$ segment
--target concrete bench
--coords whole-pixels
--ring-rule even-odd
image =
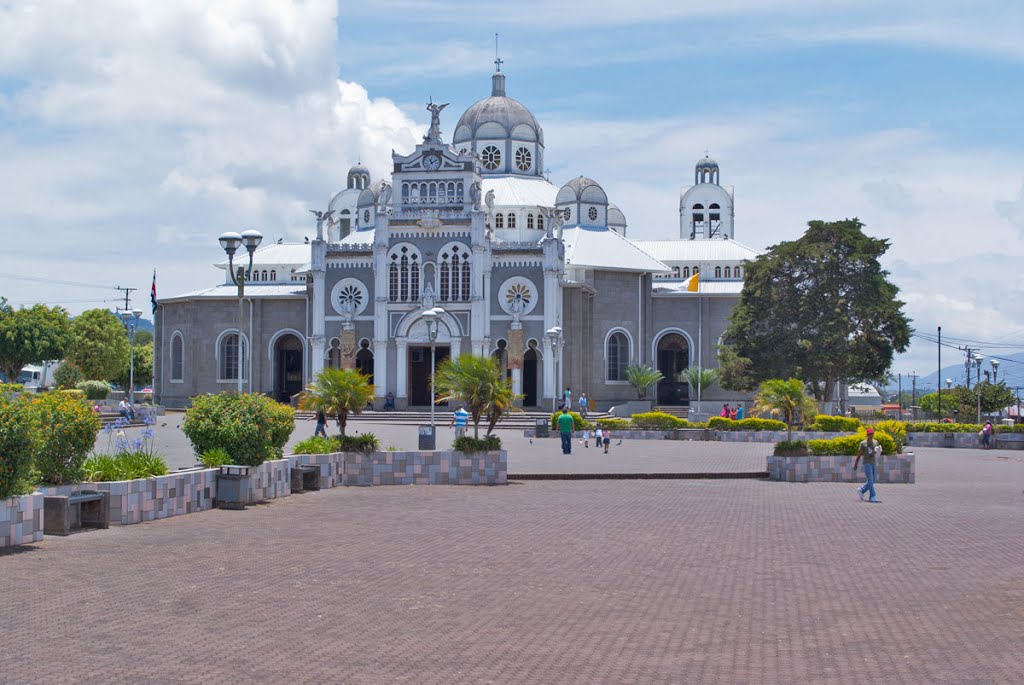
[[[296,467],[292,467],[290,471],[291,485],[291,493],[300,493],[308,490],[313,491],[317,491],[321,489],[320,480],[320,467],[316,465],[301,465]]]
[[[45,496],[44,501],[44,534],[51,535],[67,536],[73,531],[85,528],[96,528],[105,529],[109,527],[109,515],[110,505],[109,492],[83,491],[76,494],[65,496]]]

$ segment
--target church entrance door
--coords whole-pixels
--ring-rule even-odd
[[[678,374],[689,366],[689,353],[688,342],[683,336],[676,333],[668,333],[659,339],[657,346],[657,367],[664,377],[657,385],[657,401],[659,405],[677,406],[688,404],[688,384],[677,380]]]
[[[303,353],[301,341],[293,335],[284,335],[276,341],[274,353],[275,366],[274,373],[274,398],[281,402],[289,403],[292,397],[303,390]]]
[[[538,362],[536,350],[531,348],[525,352],[523,362],[522,390],[524,397],[523,404],[526,406],[535,407],[538,403]]]
[[[431,403],[430,394],[431,385],[430,373],[431,369],[430,356],[431,347],[427,346],[410,346],[408,351],[409,357],[408,367],[409,371],[408,385],[409,391],[409,406],[429,407]],[[435,366],[439,366],[442,362],[450,356],[450,346],[444,345],[437,345],[435,349]]]

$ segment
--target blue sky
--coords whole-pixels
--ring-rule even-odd
[[[300,240],[313,231],[306,208],[321,205],[343,184],[346,168],[361,158],[378,177],[388,168],[391,150],[408,151],[428,124],[427,97],[452,103],[441,124],[449,137],[460,112],[489,91],[497,31],[510,94],[532,109],[546,131],[546,163],[556,184],[581,173],[598,180],[627,215],[630,236],[649,238],[678,236],[678,192],[706,147],[722,166],[722,182],[736,187],[737,240],[758,249],[799,236],[807,219],[860,216],[870,233],[893,241],[885,261],[920,332],[979,341],[984,355],[1007,355],[1024,345],[1024,280],[1019,274],[1024,244],[1024,157],[1019,117],[1024,96],[1024,7],[1010,0],[978,2],[849,0],[720,0],[714,3],[591,0],[496,2],[409,0],[337,4],[334,0],[152,3],[138,0],[68,3],[0,0],[0,178],[6,196],[0,210],[5,245],[0,292],[13,302],[63,304],[72,312],[113,303],[112,285],[139,287],[142,302],[155,266],[161,295],[175,294],[210,285],[222,274],[211,267],[221,256],[215,237],[224,230],[256,226],[272,239]],[[920,339],[894,370],[926,374],[934,369],[934,345]],[[999,375],[1024,386],[1024,364],[1005,363]]]

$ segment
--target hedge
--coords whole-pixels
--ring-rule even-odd
[[[603,429],[616,430],[627,430],[633,428],[633,424],[630,420],[621,418],[602,418],[595,421],[596,426]]]
[[[786,430],[787,426],[785,422],[773,419],[749,418],[738,420],[727,419],[723,417],[711,417],[708,421],[708,427],[715,430],[738,431]]]
[[[828,432],[857,432],[861,427],[861,422],[858,418],[820,414],[815,417],[813,424],[808,429]]]
[[[866,437],[866,430],[862,430],[855,435],[845,436],[830,439],[808,440],[808,448],[812,455],[856,455],[860,444]],[[876,430],[873,437],[882,447],[883,454],[889,455],[897,453],[896,444],[892,437],[883,431]]]
[[[501,440],[497,435],[489,434],[479,439],[468,436],[462,436],[455,438],[452,446],[454,450],[469,453],[496,451],[501,449]]]
[[[875,423],[875,428],[891,436],[896,444],[897,451],[902,451],[903,446],[906,444],[907,424],[905,422],[893,420],[886,420]]]
[[[648,430],[668,430],[686,427],[691,424],[680,418],[664,412],[647,412],[641,413],[633,414],[631,418],[633,424],[636,428]]]
[[[579,413],[570,411],[569,414],[573,417],[574,425],[574,430],[582,430],[587,427],[587,423]],[[557,420],[562,412],[560,411],[552,414],[551,421],[551,429],[558,431]]]
[[[29,409],[35,434],[35,463],[43,481],[57,485],[82,481],[82,465],[88,453],[93,449],[100,426],[99,417],[84,404],[71,394],[79,391],[63,391],[36,396],[30,401]]]
[[[13,402],[5,400],[0,395],[0,500],[8,497],[29,493],[32,488],[30,475],[33,463],[34,447],[31,420],[28,409],[28,402],[24,400]]]
[[[192,406],[186,412],[182,425],[182,430],[192,443],[195,452],[198,456],[212,449],[221,448],[229,454],[234,464],[255,466],[273,458],[279,458],[283,452],[283,448],[294,428],[294,409],[259,394],[230,394],[225,392],[215,395],[203,395],[192,398]]]

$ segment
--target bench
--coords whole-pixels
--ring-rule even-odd
[[[307,490],[313,491],[317,491],[321,489],[320,480],[320,467],[316,465],[301,465],[296,467],[292,467],[290,471],[291,485],[291,493],[301,493]]]
[[[44,534],[51,535],[67,536],[73,531],[85,528],[97,528],[104,529],[109,528],[110,492],[83,491],[75,494],[64,496],[45,496],[44,501]]]

